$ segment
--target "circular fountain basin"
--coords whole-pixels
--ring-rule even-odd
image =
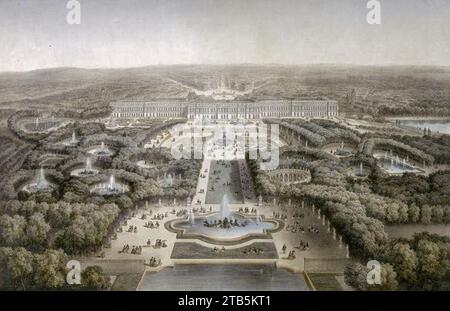
[[[115,183],[115,187],[111,188],[109,183],[108,182],[104,182],[102,183],[98,183],[93,186],[90,190],[90,192],[95,194],[97,195],[104,196],[117,195],[129,192],[129,186],[126,184],[118,182]]]
[[[141,161],[137,161],[136,164],[139,167],[145,169],[149,169],[157,167],[155,166],[157,165],[150,164],[144,161],[145,160],[139,160]]]
[[[231,212],[229,218],[233,224],[236,219],[239,225],[231,225],[226,228],[220,225],[214,225],[214,220],[218,223],[221,218],[219,213],[214,213],[207,215],[195,217],[194,222],[184,219],[182,220],[178,219],[167,222],[165,225],[168,230],[177,234],[177,238],[194,239],[199,239],[214,244],[223,244],[227,245],[234,244],[238,244],[256,238],[263,239],[270,238],[270,233],[275,232],[281,229],[283,225],[281,221],[273,219],[266,219],[260,216],[249,216]]]
[[[61,144],[67,147],[76,147],[78,145],[79,141],[80,140],[71,141],[73,140],[68,140],[61,142]]]
[[[355,154],[355,150],[352,146],[348,145],[343,146],[339,143],[330,143],[332,144],[323,145],[322,150],[335,156],[339,158],[343,158],[351,156]]]
[[[99,145],[87,151],[88,154],[93,155],[97,157],[108,157],[113,155],[114,153],[112,150],[107,147],[103,147],[103,149],[101,145]]]
[[[46,183],[48,184],[44,187],[40,187],[39,188],[38,183],[34,182],[35,183],[29,183],[24,185],[21,189],[23,191],[25,191],[29,193],[44,193],[53,191],[56,188],[54,184],[50,183]]]
[[[89,170],[83,167],[83,168],[76,169],[71,171],[70,175],[72,176],[81,177],[87,177],[97,175],[99,171],[97,169],[93,169],[93,168]]]
[[[28,132],[33,133],[40,133],[49,132],[57,129],[63,125],[63,121],[58,119],[59,120],[45,119],[41,119],[37,122],[37,124],[35,119],[29,119],[25,120],[22,120],[21,123],[23,129]]]

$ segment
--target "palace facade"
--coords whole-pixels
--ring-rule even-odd
[[[339,109],[337,101],[333,100],[268,99],[252,101],[216,101],[212,100],[208,101],[188,101],[184,99],[156,99],[149,101],[125,101],[113,102],[110,104],[113,110],[112,116],[116,118],[177,118],[200,119],[253,119],[276,118],[324,118],[337,117],[339,114]]]

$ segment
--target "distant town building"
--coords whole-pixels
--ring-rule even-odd
[[[218,100],[194,100],[178,99],[156,99],[148,101],[123,101],[113,102],[110,104],[113,110],[112,116],[116,118],[177,118],[200,119],[211,119],[215,120],[224,119],[252,119],[275,118],[324,118],[337,117],[339,114],[339,109],[337,101],[333,100],[279,99],[265,99],[252,101],[248,100],[236,100],[230,101]]]

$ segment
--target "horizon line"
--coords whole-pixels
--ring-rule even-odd
[[[24,70],[14,70],[0,71],[0,74],[14,74],[27,73],[39,71],[62,69],[98,70],[119,70],[136,69],[150,67],[159,67],[192,66],[262,66],[260,67],[269,66],[291,67],[308,66],[341,66],[364,67],[425,67],[450,68],[450,65],[436,64],[400,64],[390,63],[370,64],[348,63],[336,63],[332,62],[328,63],[291,63],[293,64],[285,63],[257,63],[243,62],[241,63],[183,63],[161,64],[153,64],[137,66],[123,67],[119,66],[117,67],[89,67],[67,66],[46,67]]]

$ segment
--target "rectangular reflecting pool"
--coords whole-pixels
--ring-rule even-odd
[[[144,276],[141,286],[137,290],[144,291],[310,291],[303,274],[299,273],[293,273],[284,269],[279,269],[272,265],[242,264],[183,264],[176,265],[172,268],[167,268],[155,273],[151,272],[147,272]]]

